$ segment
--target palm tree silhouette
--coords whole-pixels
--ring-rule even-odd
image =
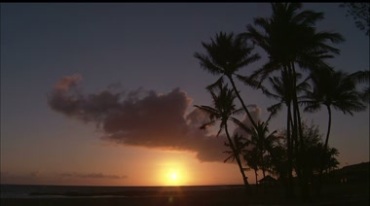
[[[258,190],[258,172],[260,164],[260,156],[257,147],[255,147],[250,150],[247,150],[243,152],[243,157],[246,162],[248,166],[254,170],[255,178],[256,190]]]
[[[252,54],[253,47],[248,46],[245,41],[238,37],[234,37],[233,33],[227,34],[223,32],[219,32],[216,36],[215,39],[211,39],[211,43],[206,43],[202,42],[202,46],[206,49],[207,55],[202,54],[195,52],[194,57],[200,60],[201,67],[212,74],[222,76],[213,84],[209,85],[209,89],[220,83],[224,81],[224,75],[229,80],[235,93],[247,115],[254,127],[256,126],[256,124],[247,108],[247,107],[240,95],[239,91],[237,90],[233,76],[242,77],[242,75],[236,74],[240,69],[256,61],[260,58],[258,54]]]
[[[247,179],[244,172],[240,158],[240,154],[235,144],[231,138],[228,126],[228,122],[232,116],[241,112],[241,109],[236,109],[234,102],[236,96],[233,90],[229,89],[227,85],[223,85],[220,81],[217,85],[209,90],[212,96],[213,103],[213,107],[209,106],[200,106],[196,105],[194,106],[208,113],[210,117],[210,121],[201,126],[201,128],[205,128],[209,125],[212,125],[216,123],[216,121],[220,121],[219,128],[217,133],[217,137],[224,129],[228,141],[227,146],[231,147],[233,157],[236,159],[237,163],[245,185],[247,188],[249,185]],[[218,89],[218,93],[215,93],[214,89]]]
[[[270,111],[272,116],[274,116],[281,110],[283,105],[284,105],[288,108],[288,112],[290,110],[291,104],[293,97],[293,92],[292,94],[293,86],[291,76],[285,74],[286,70],[282,70],[280,76],[269,77],[268,79],[271,86],[271,87],[270,91],[267,87],[261,85],[260,87],[265,95],[270,98],[272,98],[278,100],[278,103],[272,105],[266,110]],[[295,86],[296,88],[297,94],[299,94],[306,90],[311,86],[307,83],[308,78],[306,78]],[[303,76],[299,73],[295,73],[295,79],[298,80]],[[298,99],[302,98],[299,95]]]
[[[349,75],[345,73],[340,71],[336,71],[329,69],[320,69],[322,70],[317,70],[311,73],[311,79],[313,86],[313,90],[307,90],[304,99],[301,103],[305,105],[305,111],[314,112],[320,110],[322,106],[326,107],[328,114],[328,123],[326,136],[323,150],[326,151],[328,148],[328,143],[330,134],[332,119],[332,108],[341,111],[345,114],[353,115],[353,112],[357,112],[366,109],[366,107],[361,101],[361,97],[360,93],[356,89],[356,84],[353,78],[353,75]],[[322,152],[322,162],[320,171],[319,176],[319,184],[318,189],[321,190],[321,178],[324,167],[325,152]]]
[[[296,76],[296,65],[303,69],[309,69],[329,67],[324,60],[328,58],[332,58],[334,54],[338,54],[339,50],[326,43],[328,42],[337,43],[344,40],[339,33],[323,32],[317,32],[314,25],[319,20],[323,19],[323,13],[307,10],[299,11],[302,7],[302,3],[272,3],[272,16],[269,18],[256,18],[254,21],[255,27],[251,25],[247,25],[247,32],[240,34],[241,37],[251,40],[265,50],[269,57],[269,61],[260,69],[256,70],[250,77],[252,79],[257,79],[260,83],[266,79],[270,74],[276,71],[283,70],[290,82],[292,90],[289,90],[291,97],[292,114],[288,109],[287,120],[292,115],[292,135],[300,138],[300,151],[304,152],[301,121],[296,87],[297,83]],[[289,182],[287,190],[288,197],[293,195],[292,168],[291,160],[292,156],[288,155],[289,162],[288,166]],[[292,151],[292,145],[288,145],[288,151]],[[302,190],[304,196],[308,195],[307,192]],[[304,179],[302,179],[304,185],[308,182]]]
[[[271,116],[275,116],[282,108],[284,104],[287,109],[287,117],[286,121],[287,135],[286,133],[287,140],[287,144],[288,152],[287,150],[288,160],[288,167],[293,169],[293,148],[297,150],[297,147],[294,147],[294,145],[297,145],[297,135],[292,135],[291,128],[294,128],[292,113],[292,104],[293,98],[294,92],[293,94],[293,89],[295,89],[297,94],[301,93],[304,90],[309,86],[306,79],[294,86],[292,76],[284,73],[288,70],[282,70],[280,76],[269,77],[269,82],[271,86],[271,90],[267,89],[267,87],[261,86],[263,93],[268,97],[278,100],[276,104],[271,105],[267,110],[271,112]],[[299,79],[303,76],[298,73],[295,74],[295,79]],[[288,179],[292,179],[291,173],[288,174]],[[294,152],[297,154],[297,151]]]
[[[257,127],[253,128],[248,127],[237,119],[233,118],[231,119],[241,128],[250,134],[250,138],[243,138],[244,142],[243,143],[243,151],[248,154],[253,154],[253,158],[257,158],[257,160],[251,160],[254,162],[258,165],[258,168],[262,168],[263,176],[264,178],[268,167],[267,161],[265,161],[266,157],[270,155],[275,143],[278,139],[278,136],[276,135],[277,131],[275,130],[269,134],[268,123],[270,118],[265,122],[257,121]],[[252,145],[253,149],[250,151],[246,151],[249,149],[245,149],[245,146],[250,146],[248,145]],[[252,153],[258,153],[255,155]],[[253,169],[255,168],[250,165]],[[251,157],[246,158],[251,159]]]

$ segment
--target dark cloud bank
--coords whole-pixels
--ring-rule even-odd
[[[160,94],[154,91],[147,91],[139,90],[127,92],[125,94],[106,90],[99,93],[86,95],[82,93],[78,86],[81,79],[80,75],[72,75],[60,79],[55,85],[48,97],[48,102],[51,108],[56,111],[64,114],[69,117],[78,119],[84,122],[89,122],[96,123],[97,127],[103,131],[103,139],[113,141],[123,145],[189,151],[195,152],[199,161],[223,161],[226,155],[222,152],[226,150],[224,145],[225,139],[223,136],[216,137],[203,130],[199,130],[199,126],[207,120],[208,116],[198,110],[194,110],[188,115],[185,114],[188,107],[192,107],[191,100],[186,93],[178,88],[171,91],[165,94]]]

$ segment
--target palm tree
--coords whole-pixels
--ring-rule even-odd
[[[257,27],[250,25],[247,26],[247,32],[240,34],[242,38],[250,39],[266,51],[269,56],[269,61],[260,69],[255,72],[251,77],[260,76],[263,81],[268,75],[274,71],[294,67],[294,64],[298,64],[302,69],[312,69],[317,67],[317,65],[326,65],[324,59],[333,57],[333,54],[338,54],[339,50],[325,43],[329,41],[336,43],[343,41],[343,37],[339,33],[323,32],[317,32],[314,25],[317,21],[323,19],[323,13],[307,10],[297,13],[302,7],[302,3],[272,3],[272,7],[273,13],[271,18],[255,18],[254,23]],[[257,30],[259,26],[263,31]]]
[[[272,3],[272,16],[269,18],[256,18],[254,21],[255,27],[249,24],[246,32],[239,35],[256,43],[265,50],[269,57],[269,60],[262,68],[255,71],[250,78],[257,79],[260,83],[272,73],[279,70],[283,70],[285,75],[291,79],[292,90],[288,92],[292,94],[291,99],[292,113],[291,115],[289,109],[287,116],[292,115],[292,134],[294,136],[299,136],[301,151],[304,152],[301,121],[296,86],[296,65],[303,69],[323,68],[328,66],[324,60],[333,57],[333,54],[338,54],[339,50],[327,44],[327,41],[337,43],[343,40],[342,36],[338,33],[322,32],[317,32],[314,25],[319,20],[323,19],[323,13],[307,10],[299,11],[302,7],[302,3]],[[288,194],[290,197],[293,193],[291,178],[290,176],[290,183],[288,187]],[[288,174],[291,176],[292,169],[290,165]],[[288,159],[293,158],[289,155]],[[258,30],[256,26],[262,29]],[[292,145],[288,145],[290,148]]]
[[[259,150],[258,152],[257,147],[255,147],[250,150],[245,150],[243,153],[243,157],[246,162],[248,166],[254,170],[255,178],[256,191],[257,189],[258,191],[258,173],[260,161]]]
[[[262,172],[264,178],[266,175],[266,171],[270,170],[271,166],[271,162],[273,150],[278,140],[279,140],[279,136],[276,135],[277,131],[276,130],[270,133],[269,134],[268,123],[271,118],[272,114],[271,113],[266,122],[257,121],[257,127],[250,128],[237,119],[232,117],[233,122],[239,126],[242,129],[247,132],[251,136],[248,138],[242,138],[243,142],[239,144],[242,145],[242,151],[244,159],[247,163],[247,165],[255,171],[256,183],[258,185],[257,173],[260,168]],[[235,135],[238,136],[238,134]]]
[[[328,124],[324,147],[325,152],[328,148],[328,144],[330,133],[331,128],[332,112],[332,108],[341,111],[345,114],[353,115],[353,112],[357,112],[366,109],[366,107],[361,101],[361,97],[359,93],[356,89],[356,83],[354,82],[353,75],[349,75],[345,73],[340,71],[336,71],[328,69],[321,69],[323,70],[318,70],[311,73],[311,79],[313,86],[312,91],[306,91],[305,100],[301,101],[305,106],[305,111],[314,112],[320,110],[322,106],[326,107],[328,114]],[[323,171],[325,155],[322,151],[322,163],[320,171],[319,180],[319,185],[321,185],[321,176]]]
[[[340,71],[335,71],[327,69],[322,69],[324,70],[316,71],[311,73],[311,80],[313,84],[313,90],[311,91],[307,90],[304,98],[306,99],[301,102],[305,105],[305,111],[314,112],[320,110],[321,106],[325,106],[328,112],[328,125],[327,132],[325,140],[325,148],[328,144],[329,139],[331,124],[331,108],[341,111],[345,114],[353,115],[353,112],[363,111],[366,107],[361,101],[361,97],[360,93],[356,89],[356,85],[351,77],[352,76]]]
[[[298,147],[294,147],[294,143],[297,144],[297,138],[296,140],[297,135],[292,135],[291,128],[295,127],[293,126],[292,108],[292,103],[294,94],[293,91],[294,86],[296,90],[298,94],[299,93],[308,87],[307,78],[295,86],[293,83],[292,76],[285,74],[286,70],[282,70],[280,78],[276,76],[272,77],[269,77],[269,81],[271,86],[271,91],[264,86],[260,86],[264,94],[268,97],[278,100],[278,103],[273,105],[268,108],[268,111],[270,111],[272,116],[276,115],[278,111],[280,111],[283,105],[285,105],[287,109],[287,123],[286,121],[287,129],[287,146],[288,152],[287,150],[288,160],[288,170],[292,172],[293,164],[293,149]],[[292,176],[291,172],[288,172],[288,181],[292,181]],[[297,73],[295,75],[295,79],[301,78],[301,74]]]
[[[278,139],[276,135],[277,131],[276,130],[270,133],[269,132],[268,126],[268,122],[258,122],[257,124],[257,128],[255,128],[251,129],[247,127],[242,123],[239,121],[235,119],[233,119],[236,124],[240,127],[241,127],[245,130],[251,135],[249,139],[245,139],[245,145],[247,146],[251,145],[258,153],[258,157],[259,161],[257,161],[259,166],[259,168],[261,168],[263,173],[263,177],[265,177],[265,174],[269,166],[265,160],[267,156],[271,155],[271,152],[273,148],[275,143]],[[249,149],[244,149],[247,150]]]
[[[239,157],[241,165],[239,167],[243,173],[244,175],[244,171],[249,171],[251,168],[254,169],[255,173],[258,171],[258,159],[254,156],[253,155],[255,154],[248,154],[248,159],[249,158],[251,162],[247,162],[249,167],[243,167],[242,165],[242,161],[240,158],[241,155],[246,161],[245,155],[246,155],[245,151],[246,151],[245,147],[248,146],[248,142],[244,141],[246,140],[243,136],[238,134],[239,133],[235,133],[233,136],[232,141],[233,145],[230,144],[230,140],[229,143],[224,143],[226,147],[232,148],[234,145],[234,149],[224,151],[224,153],[228,154],[227,158],[223,161],[226,162],[230,160],[233,161],[238,157]],[[247,180],[248,182],[248,177],[244,176],[246,182]],[[236,118],[232,118],[233,120]]]
[[[283,105],[287,106],[287,108],[290,108],[293,97],[293,93],[292,92],[293,88],[292,79],[290,75],[286,75],[284,69],[279,76],[268,77],[269,83],[270,86],[271,84],[271,89],[269,89],[265,86],[260,86],[261,89],[266,96],[270,98],[278,100],[278,102],[268,107],[268,111],[270,111],[272,116],[274,116],[281,110]],[[305,78],[305,79],[296,85],[295,85],[297,93],[298,94],[302,93],[302,92],[307,90],[310,86],[307,81],[308,79],[309,78]],[[302,76],[300,73],[296,73],[294,79],[299,80]],[[302,97],[298,97],[299,100]]]
[[[368,86],[362,89],[361,95],[361,99],[367,104],[369,104],[370,98],[370,88],[369,84],[370,80],[370,70],[363,70],[354,73],[350,75],[356,82],[361,84],[362,83],[367,83],[368,85]]]
[[[236,74],[240,69],[258,60],[261,57],[257,54],[252,54],[253,47],[248,46],[244,40],[238,37],[234,37],[233,33],[228,34],[220,32],[216,35],[215,39],[211,39],[211,43],[206,43],[202,42],[202,46],[206,49],[207,55],[202,54],[195,52],[194,57],[200,60],[200,66],[204,69],[212,74],[217,75],[221,75],[217,81],[209,86],[211,88],[219,83],[224,81],[224,75],[229,80],[235,93],[247,115],[255,128],[256,124],[247,108],[247,107],[240,95],[240,94],[236,87],[234,79],[234,74],[238,77],[242,75]]]
[[[209,90],[212,96],[213,102],[213,107],[207,106],[200,106],[196,105],[194,106],[208,113],[211,121],[201,126],[201,128],[205,128],[207,125],[211,125],[216,123],[216,121],[220,121],[219,128],[217,133],[217,137],[224,129],[228,141],[227,145],[231,148],[233,157],[236,159],[239,169],[243,179],[243,181],[246,187],[249,185],[243,169],[242,164],[240,158],[240,154],[235,144],[231,138],[228,126],[228,121],[231,117],[233,115],[240,113],[242,110],[236,108],[234,101],[236,97],[234,91],[228,88],[227,83],[225,86],[221,83],[217,84],[218,88],[218,93],[216,94],[213,88]]]

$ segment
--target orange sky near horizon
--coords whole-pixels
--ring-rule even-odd
[[[94,159],[86,160],[80,157],[75,157],[72,163],[61,164],[57,165],[60,160],[57,155],[53,156],[54,165],[50,162],[42,169],[28,173],[24,173],[21,171],[30,171],[30,166],[25,165],[12,168],[14,172],[9,176],[6,172],[2,174],[2,184],[12,183],[21,184],[81,185],[122,186],[176,186],[199,185],[219,185],[240,184],[242,181],[237,167],[235,163],[210,162],[201,162],[196,158],[194,153],[183,151],[168,151],[155,149],[137,148],[107,144],[103,145],[96,141],[83,149],[84,151],[91,150],[90,152],[94,153],[98,146],[101,147],[99,153],[95,153]],[[135,152],[136,155],[129,156],[127,155]],[[74,158],[72,153],[70,157],[66,156],[65,158]],[[173,179],[176,174],[176,180]],[[31,157],[29,161],[33,161]]]

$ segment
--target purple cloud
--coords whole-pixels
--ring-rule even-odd
[[[218,137],[208,134],[208,131],[198,129],[204,122],[208,120],[208,116],[196,109],[186,116],[186,109],[191,106],[192,99],[185,92],[178,88],[164,94],[160,94],[152,90],[146,91],[141,89],[127,92],[125,96],[122,92],[114,92],[110,90],[106,90],[95,94],[84,95],[79,87],[79,83],[82,78],[78,75],[64,77],[57,82],[54,88],[48,96],[48,102],[51,108],[56,111],[85,122],[94,122],[104,133],[103,139],[130,146],[139,146],[151,148],[173,149],[196,152],[197,158],[201,161],[223,161],[225,157],[223,153],[226,149],[224,145],[225,138],[222,135]]]

